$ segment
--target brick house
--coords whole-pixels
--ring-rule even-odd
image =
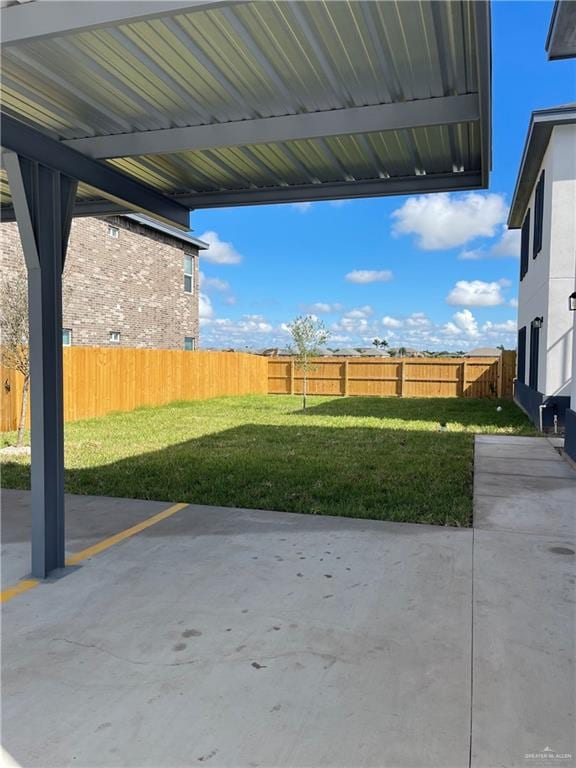
[[[78,218],[73,220],[63,278],[63,344],[68,345],[141,347],[173,349],[196,349],[199,341],[199,302],[198,297],[199,251],[207,249],[207,244],[173,228],[159,224],[141,215],[129,214],[124,216],[97,218]],[[4,277],[24,269],[24,259],[16,223],[3,223],[1,227],[0,270]]]

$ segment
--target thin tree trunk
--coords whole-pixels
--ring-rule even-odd
[[[304,369],[303,380],[303,409],[306,409],[307,401],[307,374],[306,369]]]
[[[22,400],[17,437],[17,447],[21,447],[23,443],[25,426],[27,407],[29,384],[29,376],[24,377],[22,396]]]

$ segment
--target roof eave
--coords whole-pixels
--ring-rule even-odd
[[[527,136],[525,143],[507,224],[509,229],[517,229],[521,228],[530,196],[535,183],[537,174],[548,145],[553,128],[559,125],[572,124],[576,123],[576,105],[569,105],[565,106],[536,111],[532,113]]]

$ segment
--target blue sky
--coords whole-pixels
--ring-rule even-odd
[[[493,167],[489,190],[465,195],[430,195],[423,199],[396,197],[334,203],[265,206],[199,211],[191,216],[195,236],[206,235],[214,244],[211,259],[200,260],[203,277],[201,346],[252,348],[287,345],[288,336],[282,326],[299,314],[313,313],[322,318],[332,334],[328,346],[367,346],[375,336],[387,338],[390,344],[433,349],[466,349],[482,345],[515,347],[518,252],[518,234],[506,233],[504,224],[513,191],[531,110],[576,100],[576,66],[574,61],[547,62],[544,45],[552,9],[552,2],[494,2],[492,6],[493,34]]]

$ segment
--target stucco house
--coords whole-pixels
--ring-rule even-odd
[[[570,311],[570,297],[575,289],[576,261],[576,103],[532,112],[508,223],[510,229],[521,229],[520,285],[519,289],[517,379],[515,385],[515,399],[539,428],[545,429],[557,424],[560,428],[576,418],[569,410],[575,411],[574,386],[573,367],[574,363],[573,338],[574,312]]]
[[[199,300],[198,295],[199,253],[209,245],[183,232],[136,213],[109,217],[87,217],[73,219],[63,278],[63,345],[138,347],[193,350],[199,345]],[[25,277],[24,258],[16,223],[3,223],[0,228],[0,268],[3,278],[10,280],[19,273]]]

